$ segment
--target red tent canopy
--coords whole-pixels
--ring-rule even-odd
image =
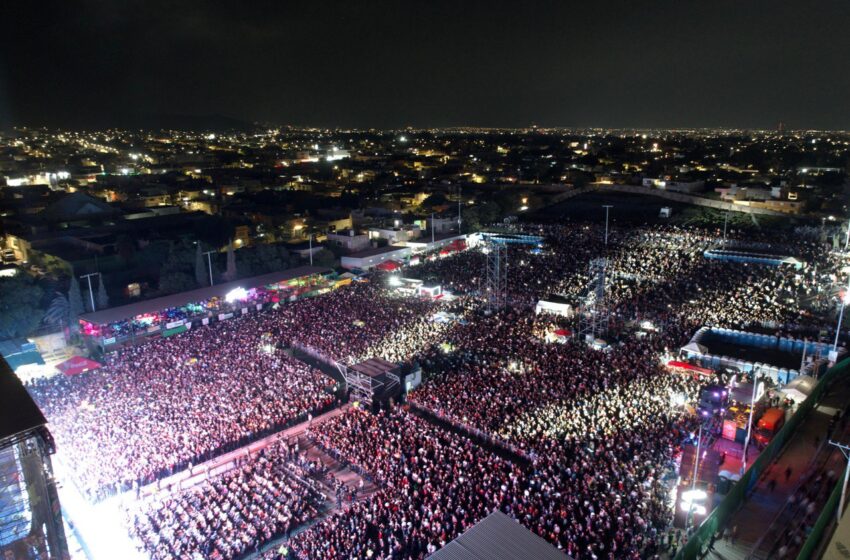
[[[387,271],[394,271],[400,268],[399,264],[393,261],[387,261],[377,265],[376,268],[380,270]]]
[[[77,375],[87,371],[94,370],[100,368],[101,364],[95,361],[79,356],[74,356],[56,366],[57,369],[66,375]]]
[[[558,329],[554,331],[554,334],[558,336],[562,336],[567,337],[572,336],[572,332],[570,330],[564,329]]]
[[[673,368],[679,368],[691,371],[703,375],[710,375],[714,372],[710,369],[704,368],[690,364],[690,363],[678,361],[668,361],[667,366]]]

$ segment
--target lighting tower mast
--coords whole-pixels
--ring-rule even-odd
[[[485,293],[487,300],[487,313],[490,314],[506,305],[507,281],[507,248],[506,244],[491,237],[487,239],[484,251],[486,258],[485,285]]]
[[[610,312],[606,304],[607,258],[598,258],[590,261],[589,272],[590,280],[585,291],[585,295],[579,310],[579,337],[591,343],[600,335],[608,330]]]

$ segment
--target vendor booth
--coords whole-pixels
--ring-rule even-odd
[[[135,343],[137,339],[152,336],[169,336],[184,332],[192,327],[256,311],[288,301],[314,296],[329,291],[337,285],[331,269],[316,267],[304,266],[291,269],[220,284],[84,314],[80,316],[80,330],[91,350],[97,347],[107,351],[115,349],[122,345]]]

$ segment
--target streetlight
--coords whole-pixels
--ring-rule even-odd
[[[312,241],[312,233],[310,233],[309,236],[309,258],[310,266],[313,266],[313,262]]]
[[[742,457],[742,469],[741,476],[746,472],[748,447],[751,437],[752,425],[756,398],[756,394],[758,383],[757,371],[753,370],[753,391],[750,405],[750,409],[747,427],[747,432]]]
[[[839,504],[837,510],[837,522],[840,522],[844,508],[847,487],[848,485],[848,478],[850,478],[850,446],[831,441],[828,443],[839,448],[847,461],[842,488]]]
[[[610,208],[613,208],[613,205],[602,205],[605,209],[606,216],[605,229],[605,235],[604,242],[607,247],[608,237],[608,230],[609,216],[609,212]]]
[[[833,356],[829,356],[832,358],[832,361],[837,361],[837,348],[845,307],[848,302],[850,302],[850,279],[848,279],[848,285],[842,300],[834,342],[832,352]]]
[[[462,233],[462,218],[461,214],[462,196],[462,189],[460,185],[458,187],[458,234]]]
[[[727,227],[729,214],[727,211],[724,215],[724,219],[723,240],[723,246],[725,247],[726,243],[727,233]]]
[[[204,253],[207,256],[209,272],[210,282],[210,286],[214,285],[213,277],[211,265],[211,257],[210,255],[217,251],[209,251]]]
[[[701,443],[703,424],[700,422],[696,453],[694,460],[694,470],[692,478],[691,491],[691,499],[689,503],[688,513],[686,521],[686,534],[689,529],[691,524],[694,502],[695,489],[698,474],[699,462],[701,447]]]
[[[88,280],[88,284],[90,293],[90,298],[92,309],[92,311],[96,311],[95,300],[93,296],[93,291],[91,277],[94,276],[98,276],[100,275],[99,271],[94,273],[91,273],[80,277],[81,279],[85,278]],[[843,307],[842,310],[843,312]]]
[[[848,221],[848,227],[847,234],[845,239],[845,243],[844,250],[846,253],[848,249],[848,244],[850,244],[850,221]]]

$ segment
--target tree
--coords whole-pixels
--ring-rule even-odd
[[[483,224],[491,224],[499,220],[501,215],[499,206],[495,203],[489,200],[475,206],[478,211],[480,222]]]
[[[238,275],[235,257],[232,240],[228,245],[226,260],[226,269],[223,277],[226,282],[232,281],[237,279]]]
[[[203,219],[198,221],[194,227],[194,237],[208,246],[215,248],[220,248],[232,238],[235,232],[235,225],[231,220],[218,216],[208,216]]]
[[[263,264],[264,272],[270,272],[282,270],[286,268],[284,262],[275,246],[266,244],[256,247],[256,255],[259,262]]]
[[[68,314],[68,323],[73,333],[77,333],[79,330],[79,316],[83,313],[85,308],[81,294],[80,287],[76,277],[72,272],[69,289],[68,296],[69,313]]]
[[[326,267],[330,268],[336,266],[336,258],[332,252],[324,248],[315,253],[313,257],[313,265],[319,267]]]
[[[201,243],[197,242],[196,246],[195,265],[195,279],[198,285],[202,287],[209,285],[209,277],[204,265]]]
[[[99,274],[99,284],[97,293],[96,298],[98,309],[104,309],[109,307],[109,298],[105,286],[105,282],[103,274]]]
[[[64,326],[69,324],[70,312],[70,306],[67,297],[60,292],[56,292],[44,316],[44,322],[49,325]]]
[[[462,215],[464,228],[469,232],[474,232],[482,230],[482,222],[480,218],[480,209],[477,207],[473,207],[465,210],[463,217]]]
[[[421,206],[425,209],[432,209],[435,207],[443,206],[447,204],[448,200],[445,194],[439,192],[430,195],[422,202]]]
[[[191,275],[187,273],[178,271],[170,271],[161,273],[159,283],[159,294],[166,295],[194,289],[196,285]]]
[[[129,262],[133,257],[135,255],[136,247],[134,240],[128,235],[122,233],[116,240],[116,251],[125,262]]]
[[[40,307],[43,291],[35,282],[31,276],[21,274],[14,277],[0,279],[0,338],[4,339],[27,336],[38,327],[42,316],[42,311]]]

